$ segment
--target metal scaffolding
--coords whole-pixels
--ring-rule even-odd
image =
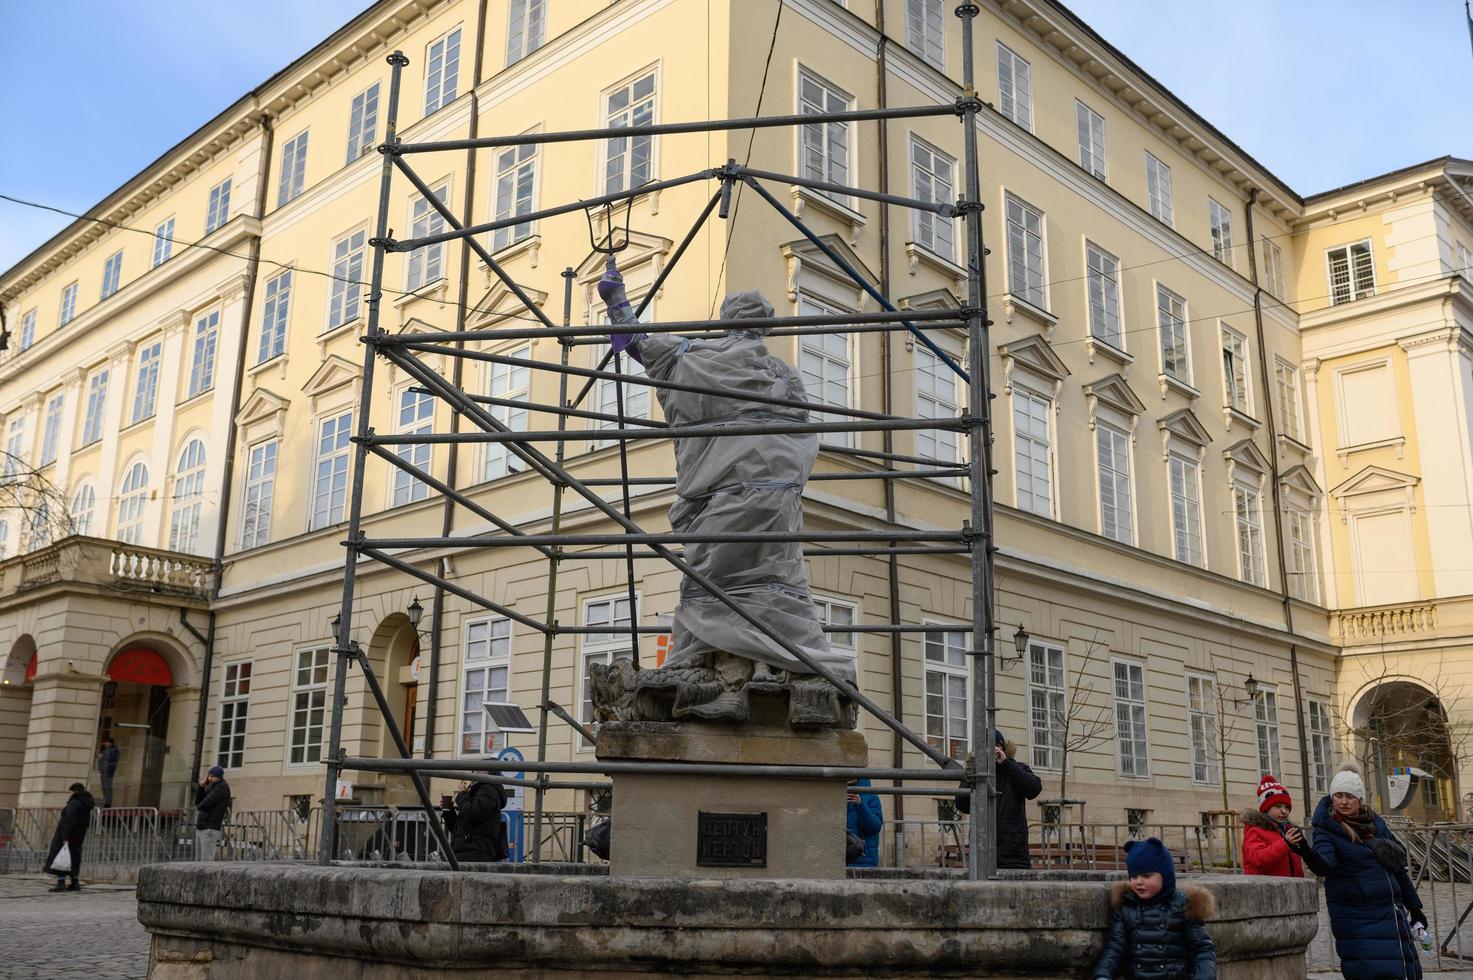
[[[396,138],[401,75],[409,60],[397,51],[387,59],[392,68],[372,265],[341,604],[333,648],[335,659],[320,861],[330,864],[335,854],[335,790],[342,770],[408,774],[425,810],[433,813],[424,773],[528,786],[535,790],[534,860],[539,858],[544,795],[550,789],[586,789],[604,784],[552,780],[554,774],[644,773],[951,781],[961,788],[874,787],[889,794],[970,795],[971,809],[968,873],[975,880],[993,875],[994,713],[993,519],[989,364],[976,117],[983,105],[975,95],[972,35],[979,5],[965,1],[955,8],[962,25],[964,93],[955,103],[411,143]],[[639,330],[705,336],[735,325],[772,327],[771,336],[906,331],[967,384],[966,414],[950,419],[914,418],[771,397],[739,396],[756,404],[818,410],[835,421],[749,425],[673,425],[625,416],[624,386],[706,393],[702,387],[625,373],[613,351],[593,370],[570,366],[571,348],[606,342],[611,326],[571,326],[572,269],[564,270],[563,323],[557,326],[476,237],[561,214],[626,202],[655,190],[714,180],[720,185],[656,278],[636,312],[642,313],[713,212],[726,219],[734,186],[750,188],[881,307],[876,313],[694,320],[642,325]],[[546,761],[548,715],[558,716],[587,738],[589,731],[550,699],[551,657],[556,636],[627,631],[636,666],[639,635],[666,631],[639,623],[633,592],[635,558],[663,560],[815,673],[828,681],[936,765],[923,769]],[[724,590],[689,565],[676,547],[690,542],[804,542],[808,557],[966,554],[972,571],[971,669],[971,765],[965,768],[788,638],[773,632]],[[730,160],[723,166],[490,223],[466,226],[431,190],[409,163],[410,154],[642,136],[955,115],[963,125],[965,189],[956,203],[916,199],[751,168]],[[968,480],[971,518],[955,531],[818,531],[711,534],[647,533],[630,519],[630,486],[671,486],[673,476],[629,478],[626,451],[628,441],[777,432],[817,434],[942,429],[967,434],[967,462],[823,445],[884,467],[871,471],[815,474],[813,480]],[[373,560],[543,635],[543,667],[537,759],[529,761],[414,759],[364,649],[351,639],[358,562]],[[768,180],[964,219],[966,241],[967,298],[953,309],[902,311],[767,189]],[[540,325],[523,329],[467,330],[391,335],[379,325],[385,255],[454,240],[463,241]],[[499,444],[554,489],[549,533],[527,533],[394,451],[398,447],[442,443]],[[373,455],[487,522],[497,531],[469,536],[370,538],[363,533],[363,473]],[[403,549],[531,548],[548,561],[547,609],[540,620],[390,554]],[[554,619],[559,564],[568,558],[625,561],[631,596],[630,627],[568,627]],[[376,363],[382,358],[475,427],[469,431],[380,436],[369,423]],[[425,353],[559,374],[558,404],[470,394],[423,363]],[[357,664],[400,756],[394,759],[344,757],[342,731],[348,668]],[[567,428],[569,418],[615,424],[597,436],[619,443],[621,473],[619,479],[579,479],[565,467],[565,445],[589,433]],[[389,238],[390,189],[397,170],[443,219],[448,230],[406,241]],[[466,350],[466,341],[555,338],[562,349],[558,363]],[[577,494],[623,533],[569,533],[562,530],[564,493]],[[927,634],[956,628],[891,622],[824,627],[830,633]],[[553,430],[516,431],[496,417],[495,407],[555,415]],[[945,328],[966,328],[968,364],[963,368],[926,334]],[[614,384],[616,413],[584,410],[583,400],[599,380]],[[458,866],[440,821],[430,819],[431,831],[451,867]],[[622,509],[604,499],[594,487],[622,489]],[[535,780],[512,780],[498,773],[535,772]],[[570,400],[569,382],[585,381]],[[609,550],[567,551],[575,545]]]

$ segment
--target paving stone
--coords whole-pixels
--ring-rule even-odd
[[[0,961],[0,978],[36,980],[100,980],[145,980],[148,969],[149,936],[137,919],[135,889],[131,886],[84,883],[81,892],[49,893],[55,879],[39,875],[0,875],[0,945],[4,951]]]

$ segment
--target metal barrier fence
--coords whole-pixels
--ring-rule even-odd
[[[1235,820],[1216,825],[1168,824],[1033,823],[1029,825],[1029,847],[1032,866],[1037,869],[1080,870],[1125,870],[1123,845],[1130,840],[1159,837],[1177,858],[1179,871],[1197,873],[1231,873],[1241,871],[1240,832]],[[965,868],[968,837],[968,821],[964,820],[907,820],[891,823],[882,831],[881,866],[902,868]]]
[[[1473,910],[1473,823],[1417,825],[1392,816],[1387,821],[1393,832],[1406,847],[1411,877],[1422,901],[1434,942],[1434,955],[1438,965],[1464,964],[1473,958],[1473,922],[1469,919]]]

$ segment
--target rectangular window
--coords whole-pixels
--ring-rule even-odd
[[[235,769],[243,766],[252,669],[252,662],[225,664],[220,704],[219,727],[217,746],[217,765],[230,769]]]
[[[100,299],[105,299],[120,289],[121,267],[124,252],[120,249],[106,260],[103,270],[100,295]]]
[[[1107,177],[1105,154],[1105,138],[1103,117],[1082,102],[1076,100],[1076,124],[1080,166],[1094,176],[1102,180]]]
[[[913,193],[917,199],[936,202],[954,203],[956,199],[954,178],[955,164],[953,159],[928,144],[913,138],[911,144]],[[954,220],[926,211],[915,210],[914,214],[914,235],[916,244],[949,261],[955,260]]]
[[[907,0],[906,8],[907,34],[907,46],[937,69],[944,70],[945,21],[943,9],[943,0]]]
[[[1473,251],[1459,241],[1455,246],[1456,256],[1456,272],[1460,274],[1466,279],[1473,283]]]
[[[352,412],[342,412],[319,421],[314,477],[312,515],[309,531],[339,523],[343,520],[351,446]]]
[[[362,278],[366,244],[366,230],[359,230],[336,241],[333,245],[333,278],[331,290],[328,326],[329,331],[359,318],[361,296],[363,283]]]
[[[1175,559],[1197,567],[1205,567],[1205,553],[1202,531],[1200,495],[1200,463],[1172,452],[1169,458],[1169,472]]]
[[[283,143],[278,189],[277,207],[284,206],[302,193],[305,185],[305,169],[309,131],[305,130]]]
[[[1024,129],[1032,132],[1031,107],[1031,82],[1030,63],[999,42],[997,46],[999,102],[999,112]]]
[[[802,335],[799,342],[798,365],[808,401],[851,409],[851,352],[849,338],[842,334]],[[800,300],[800,315],[837,315],[847,312],[803,295]],[[826,433],[823,440],[842,445],[851,445],[851,432]],[[816,412],[812,420],[824,422],[842,422],[846,417]]]
[[[1282,250],[1267,238],[1261,239],[1265,276],[1265,285],[1272,295],[1281,299],[1286,298],[1285,275],[1283,263]]]
[[[503,617],[468,621],[465,626],[465,647],[463,657],[463,695],[460,726],[460,755],[489,755],[506,746],[497,744],[497,733],[489,721],[483,705],[509,703],[510,644],[511,621]]]
[[[1209,215],[1210,233],[1214,256],[1230,268],[1234,265],[1232,251],[1232,216],[1228,209],[1213,198],[1209,197]]]
[[[1052,401],[1015,385],[1012,397],[1013,407],[1017,507],[1048,517],[1053,516],[1051,424]]]
[[[857,619],[857,607],[852,603],[826,597],[814,596],[813,601],[820,623],[826,627],[846,627],[854,625]],[[832,649],[846,653],[852,658],[858,657],[855,634],[851,632],[828,632],[827,637]]]
[[[249,449],[242,519],[242,548],[246,549],[264,545],[269,541],[278,445],[275,439],[254,445]]]
[[[217,309],[197,319],[193,336],[190,373],[187,397],[192,398],[213,388],[213,375],[215,363],[220,314]]]
[[[851,172],[850,149],[852,134],[850,124],[841,122],[807,124],[801,127],[799,137],[799,175],[811,179],[849,186]],[[799,76],[798,112],[802,115],[850,111],[853,106],[851,97],[804,69]],[[820,192],[847,206],[849,202],[849,196],[830,192]]]
[[[1263,587],[1266,581],[1265,560],[1262,530],[1261,496],[1258,490],[1239,483],[1234,486],[1233,491],[1240,574],[1242,581]]]
[[[488,365],[487,393],[490,397],[509,400],[525,400],[529,397],[530,369],[524,366],[493,363]],[[487,443],[485,449],[482,480],[493,480],[519,471],[520,462],[506,443]],[[496,419],[514,431],[526,431],[528,424],[528,409],[505,406],[492,406],[488,409]],[[506,352],[506,357],[530,359],[530,347],[523,346]]]
[[[506,64],[510,65],[529,55],[542,46],[545,26],[545,0],[511,0],[509,7],[509,18],[506,53]]]
[[[1221,351],[1225,402],[1230,407],[1247,415],[1252,413],[1248,373],[1247,339],[1225,323],[1220,322]]]
[[[1086,242],[1086,263],[1088,283],[1089,314],[1091,335],[1118,350],[1124,350],[1119,297],[1119,259],[1090,242]]]
[[[1255,698],[1255,714],[1256,740],[1260,773],[1277,775],[1283,773],[1281,756],[1279,723],[1276,691],[1260,688]]]
[[[1118,772],[1122,775],[1134,777],[1149,777],[1148,743],[1144,668],[1140,664],[1116,660],[1112,661],[1118,757]]]
[[[1065,725],[1067,716],[1064,652],[1062,647],[1032,641],[1029,645],[1029,695],[1031,758],[1033,768],[1058,771],[1063,764]]]
[[[76,305],[78,286],[78,282],[72,282],[62,290],[58,325],[63,326],[72,320],[76,314]]]
[[[1176,380],[1189,385],[1191,381],[1191,374],[1186,329],[1187,308],[1185,299],[1163,286],[1157,285],[1159,335],[1163,373]]]
[[[497,151],[497,169],[494,188],[495,221],[502,221],[531,212],[533,207],[538,147],[532,144]],[[528,222],[497,229],[493,234],[492,251],[498,251],[532,235],[532,224]]]
[[[1329,703],[1325,701],[1311,698],[1307,701],[1311,755],[1311,767],[1312,785],[1316,793],[1328,793],[1332,776],[1333,760],[1333,741]]]
[[[1285,434],[1295,439],[1302,439],[1300,416],[1298,373],[1296,367],[1280,358],[1275,357],[1275,378],[1281,424]]]
[[[461,29],[458,27],[429,46],[426,59],[425,116],[429,115],[456,99],[459,68]]]
[[[969,744],[969,718],[968,669],[966,633],[962,631],[924,634],[926,736],[929,744],[956,759],[965,759]]]
[[[594,720],[588,669],[591,664],[609,665],[616,659],[631,659],[630,646],[631,605],[627,594],[585,601],[583,623],[586,627],[602,627],[603,631],[584,634],[581,647],[582,671],[581,720],[586,723]]]
[[[140,349],[135,386],[135,396],[130,423],[135,423],[155,415],[162,345],[161,341],[157,341]]]
[[[408,255],[406,287],[407,291],[413,291],[444,277],[444,261],[445,243],[437,243],[416,248]],[[419,196],[412,202],[410,219],[411,227],[411,238],[419,238],[444,232],[446,227],[444,218],[425,197]],[[444,203],[448,200],[449,184],[432,189],[439,202]]]
[[[280,355],[284,352],[290,306],[292,271],[288,269],[267,281],[263,307],[263,317],[258,354],[258,363],[263,363]]]
[[[1020,199],[1008,193],[1006,197],[1005,214],[1007,242],[1008,285],[1012,295],[1041,309],[1046,309],[1044,282],[1045,271],[1044,246],[1044,214]]]
[[[89,379],[87,400],[85,408],[81,442],[83,447],[101,440],[108,389],[109,371],[104,368]]]
[[[913,353],[915,368],[916,414],[918,418],[937,419],[956,419],[959,414],[958,378],[954,371],[930,350],[917,344]],[[940,430],[916,430],[916,449],[920,456],[945,462],[961,462],[960,434],[954,431]],[[932,339],[939,339],[933,332]]]
[[[350,119],[347,146],[347,163],[351,163],[374,150],[380,83],[375,83],[352,99],[350,110]]]
[[[612,137],[605,143],[604,193],[613,193],[640,186],[653,178],[654,137],[647,135]],[[627,127],[653,125],[655,118],[656,77],[653,71],[605,95],[605,127]]]
[[[172,252],[175,218],[171,216],[157,227],[154,234],[154,240],[152,260],[152,267],[157,267],[169,258]]]
[[[433,426],[434,398],[430,393],[406,388],[399,394],[396,432],[401,435],[427,434]],[[398,506],[427,498],[428,485],[397,468],[393,472],[392,506]],[[422,471],[428,472],[431,461],[431,446],[427,444],[398,445],[395,450],[399,458]]]
[[[1320,598],[1313,522],[1310,513],[1302,509],[1287,507],[1290,569],[1289,579],[1290,595],[1305,601],[1318,603]]]
[[[231,188],[231,178],[226,178],[210,190],[207,207],[207,217],[205,231],[206,236],[228,222]]]
[[[1146,167],[1149,208],[1151,214],[1168,226],[1173,226],[1172,181],[1170,167],[1148,151],[1146,151]]]
[[[622,385],[623,413],[624,418],[646,419],[650,417],[651,389],[643,385],[626,383]],[[611,416],[619,416],[619,388],[610,378],[598,381],[596,412]],[[638,377],[647,376],[643,366],[631,356],[623,355],[619,362],[621,373]],[[607,430],[620,428],[616,421],[600,420],[593,423],[594,428]],[[592,360],[596,366],[609,351],[607,346],[592,348],[594,356]],[[612,444],[612,441],[599,440],[594,442],[591,448]]]
[[[1338,305],[1373,295],[1375,291],[1375,275],[1371,242],[1367,240],[1328,250],[1327,257],[1331,304]]]
[[[19,341],[19,351],[25,351],[34,344],[37,316],[37,310],[31,309],[22,318]]]
[[[1101,535],[1129,545],[1134,543],[1132,508],[1130,441],[1127,434],[1099,421],[1096,425],[1096,442]]]
[[[64,395],[59,394],[48,400],[44,416],[43,431],[40,459],[40,465],[44,467],[54,462],[58,457],[61,427],[64,404]]]
[[[1220,763],[1218,745],[1218,725],[1216,681],[1209,675],[1187,673],[1187,700],[1191,746],[1192,778],[1194,782],[1217,785],[1220,779]]]
[[[3,482],[8,483],[16,480],[18,470],[27,462],[24,450],[24,439],[26,423],[26,417],[18,412],[9,421],[5,445],[5,458],[3,462],[4,478]]]
[[[295,659],[292,689],[292,711],[288,763],[294,765],[319,763],[322,758],[330,657],[331,651],[326,647],[298,651]]]

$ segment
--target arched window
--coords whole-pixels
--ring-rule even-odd
[[[190,553],[197,551],[201,515],[206,459],[206,449],[202,440],[194,438],[187,443],[178,458],[175,475],[169,542],[169,550]]]
[[[93,520],[96,496],[93,486],[89,483],[84,483],[76,491],[73,497],[70,509],[70,514],[73,525],[73,533],[80,535],[91,535],[93,528]]]
[[[117,524],[117,538],[124,543],[137,545],[142,543],[144,513],[149,494],[149,475],[147,465],[140,461],[134,463],[128,470],[122,484],[118,505]]]

